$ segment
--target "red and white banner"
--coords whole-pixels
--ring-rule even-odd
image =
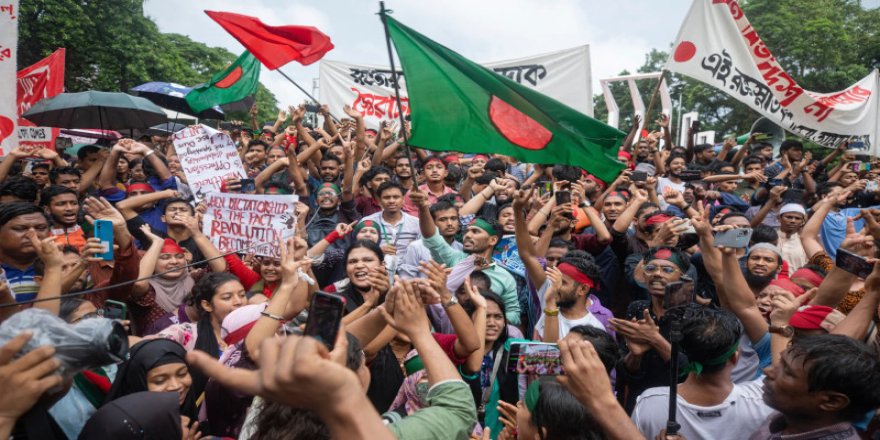
[[[398,108],[395,98],[392,73],[388,66],[360,65],[334,61],[322,60],[320,64],[320,101],[336,111],[340,111],[344,105],[350,105],[356,110],[364,114],[366,124],[372,128],[378,128],[380,121],[399,121],[399,112],[409,113],[408,103],[402,71],[398,72],[402,87],[401,91],[402,109]],[[553,98],[589,116],[593,115],[589,46],[585,45],[560,51],[516,59],[482,64],[501,75]]]
[[[789,74],[784,71],[748,20],[736,0],[695,0],[680,30],[671,56],[667,63],[667,70],[692,77],[725,92],[790,132],[826,147],[836,147],[844,140],[851,139],[850,148],[860,150],[865,154],[878,155],[880,111],[877,95],[880,90],[880,80],[877,69],[853,85],[839,92],[821,93],[804,90]]]
[[[40,145],[54,150],[54,142],[59,134],[60,128],[39,127],[20,116],[29,109],[37,102],[45,98],[53,97],[64,91],[65,49],[61,47],[47,57],[17,72],[17,85],[18,136],[20,144]]]
[[[17,111],[16,106],[17,43],[18,39],[18,0],[0,0],[0,156],[5,156],[17,145],[18,141],[16,130]]]

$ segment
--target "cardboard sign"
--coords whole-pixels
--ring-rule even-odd
[[[222,182],[228,178],[246,178],[247,176],[237,151],[235,144],[229,136],[204,125],[199,125],[194,127],[188,127],[174,134],[172,138],[175,149],[180,159],[182,168],[197,202],[203,201],[208,194],[220,192]]]
[[[298,197],[294,195],[256,195],[229,193],[210,193],[204,200],[208,208],[203,219],[203,233],[210,238],[215,246],[223,253],[234,251],[248,252],[252,249],[257,255],[279,257],[280,253],[279,243],[281,238],[289,238],[294,236],[296,224],[295,208]]]

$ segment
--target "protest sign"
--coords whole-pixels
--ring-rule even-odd
[[[322,60],[319,69],[321,102],[332,108],[341,108],[346,104],[363,114],[368,127],[377,128],[381,121],[398,121],[400,111],[409,114],[403,72],[399,71],[398,76],[401,80],[402,109],[398,108],[395,98],[392,74],[389,67],[373,65],[359,65],[335,61]],[[555,99],[589,116],[593,115],[589,47],[585,45],[570,49],[522,58],[483,64],[497,73]]]
[[[0,156],[5,156],[18,145],[18,137],[16,129],[16,121],[18,117],[16,108],[18,23],[18,17],[19,13],[18,0],[0,0]]]
[[[749,21],[736,0],[695,0],[682,26],[674,45],[673,54],[667,62],[667,70],[692,77],[725,92],[790,132],[816,143],[832,148],[851,138],[850,148],[872,155],[878,156],[878,126],[880,119],[880,104],[876,93],[880,90],[880,80],[877,69],[845,90],[831,93],[819,93],[805,90],[781,67]]]
[[[258,195],[227,193],[211,193],[206,196],[204,201],[208,208],[203,219],[203,233],[210,238],[216,247],[224,253],[247,248],[246,253],[252,249],[257,255],[279,257],[280,253],[279,242],[280,238],[289,238],[294,235],[296,224],[295,207],[298,197],[294,195]]]
[[[180,159],[181,165],[190,187],[197,201],[202,201],[209,193],[220,192],[221,184],[226,178],[243,178],[247,177],[235,144],[229,136],[204,125],[192,126],[175,133],[172,138],[175,149]]]
[[[38,127],[26,119],[19,117],[28,110],[37,102],[43,99],[53,97],[64,91],[65,48],[60,48],[47,57],[19,71],[17,75],[18,136],[21,144],[38,145],[47,148],[54,149],[55,138],[59,136],[60,128]]]

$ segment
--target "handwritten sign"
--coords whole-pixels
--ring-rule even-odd
[[[203,218],[203,233],[210,238],[216,247],[223,253],[245,249],[254,251],[258,256],[280,257],[279,238],[290,238],[295,234],[296,218],[294,213],[295,205],[298,199],[296,195],[258,195],[223,193],[209,193],[204,200],[208,209]]]
[[[16,128],[16,122],[18,118],[16,104],[17,82],[17,53],[16,49],[18,44],[18,0],[0,0],[0,156],[4,156],[18,145],[18,134]]]
[[[208,194],[220,192],[221,184],[226,178],[245,178],[246,174],[237,151],[235,144],[229,136],[204,125],[200,125],[193,127],[188,127],[174,134],[172,138],[175,149],[180,159],[182,168],[192,191],[197,201],[203,201]]]

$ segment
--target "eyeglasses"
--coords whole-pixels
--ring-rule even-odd
[[[677,268],[670,266],[661,266],[650,264],[644,266],[643,269],[645,273],[653,273],[659,270],[666,274],[671,274],[678,270]]]
[[[320,192],[316,195],[319,197],[335,197],[337,193],[333,192]]]

